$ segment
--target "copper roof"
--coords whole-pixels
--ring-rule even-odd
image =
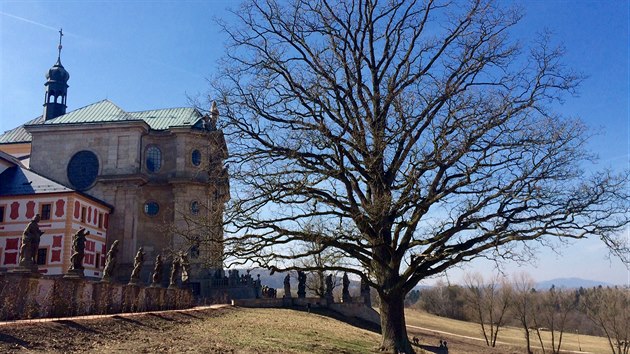
[[[130,121],[143,121],[147,123],[152,130],[166,130],[172,127],[188,127],[199,126],[199,122],[202,116],[196,109],[188,107],[182,108],[172,108],[151,110],[135,112],[127,112],[108,100],[102,100],[47,121],[40,117],[27,122],[23,125],[6,132],[0,136],[0,144],[17,143],[26,143],[31,141],[31,134],[24,129],[24,125],[32,125],[43,124],[48,125],[84,123],[85,124]]]

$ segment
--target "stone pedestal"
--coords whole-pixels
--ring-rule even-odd
[[[39,277],[40,275],[37,264],[29,264],[25,262],[23,264],[19,266],[8,271],[9,273],[13,273],[21,275],[26,275]]]
[[[140,287],[137,285],[127,285],[123,287],[123,311],[128,312],[134,312],[138,311],[139,307],[139,301]]]
[[[139,278],[131,278],[128,284],[129,285],[141,285],[140,282]]]
[[[63,278],[70,279],[82,279],[86,276],[84,274],[84,270],[83,268],[81,269],[70,269],[63,277]]]

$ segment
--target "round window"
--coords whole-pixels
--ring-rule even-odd
[[[200,204],[196,201],[192,201],[190,207],[192,215],[193,214],[198,214],[200,210],[199,205]]]
[[[201,152],[198,150],[196,149],[192,151],[191,158],[192,164],[195,166],[199,166],[201,163]]]
[[[158,214],[159,210],[159,204],[156,202],[146,202],[144,205],[144,211],[147,215],[152,216],[154,216]]]
[[[156,146],[149,146],[146,151],[146,166],[148,171],[152,172],[156,172],[160,170],[161,166],[161,150]]]
[[[83,150],[74,154],[68,164],[67,171],[68,179],[74,188],[78,190],[84,190],[89,188],[95,181],[98,174],[99,166],[99,162],[97,157],[92,151]]]

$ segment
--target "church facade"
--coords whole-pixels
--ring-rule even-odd
[[[115,240],[119,241],[119,265],[116,275],[122,282],[129,278],[137,248],[143,247],[146,255],[141,278],[147,282],[155,257],[160,253],[166,261],[179,252],[188,252],[192,267],[191,284],[203,293],[211,277],[222,268],[223,208],[229,197],[229,180],[223,163],[228,153],[223,133],[215,127],[218,111],[215,105],[208,116],[193,108],[178,108],[128,112],[107,99],[66,113],[66,101],[69,75],[58,58],[57,63],[48,71],[43,115],[0,136],[0,149],[22,160],[31,171],[58,183],[63,186],[112,206],[107,232],[107,247]]]

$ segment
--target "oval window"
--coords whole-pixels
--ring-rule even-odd
[[[99,162],[97,157],[92,151],[82,150],[73,155],[68,164],[67,171],[68,180],[76,190],[84,190],[89,188],[95,181],[98,174],[99,166]]]
[[[158,214],[159,210],[159,206],[157,202],[146,202],[144,206],[144,211],[147,215],[152,216],[154,216]]]
[[[196,149],[192,151],[191,158],[192,164],[195,166],[199,166],[201,163],[201,152],[198,150]]]
[[[190,207],[192,215],[193,214],[198,214],[200,210],[199,205],[200,204],[196,201],[192,201]]]
[[[146,166],[148,171],[152,172],[156,172],[160,170],[161,166],[161,150],[156,146],[149,146],[146,151]]]

